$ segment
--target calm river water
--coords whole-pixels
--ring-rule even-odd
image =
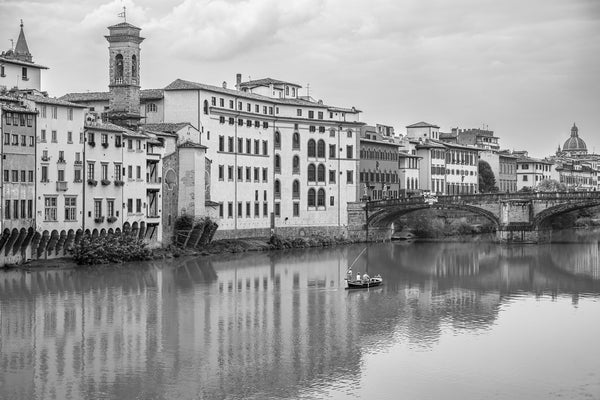
[[[0,399],[456,399],[600,399],[600,234],[570,231],[556,235],[554,243],[542,245],[503,246],[482,240],[468,243],[389,243],[372,245],[357,259],[364,245],[327,249],[247,254],[209,259],[184,259],[97,270],[16,271],[0,272]],[[380,273],[386,281],[381,288],[346,292],[343,279],[346,269],[355,259],[354,272]]]

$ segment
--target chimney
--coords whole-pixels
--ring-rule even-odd
[[[242,75],[241,73],[237,73],[236,76],[236,89],[239,90],[242,82]]]
[[[222,86],[225,90],[227,87],[227,82],[225,81],[223,81]]]

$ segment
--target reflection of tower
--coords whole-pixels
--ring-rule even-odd
[[[140,120],[140,90],[139,67],[140,43],[145,39],[139,36],[140,29],[126,22],[108,27],[110,34],[104,37],[109,41],[109,92],[110,90],[108,116],[111,121],[121,126],[136,127]]]

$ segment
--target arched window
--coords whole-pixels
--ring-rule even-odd
[[[276,173],[280,173],[281,171],[281,159],[279,154],[275,154],[274,161],[275,174]]]
[[[294,180],[293,182],[292,189],[292,197],[293,199],[297,199],[300,198],[300,183],[298,180]]]
[[[132,65],[131,69],[132,73],[132,79],[136,80],[137,78],[137,59],[135,55],[132,55]]]
[[[312,139],[311,138],[308,142],[307,149],[307,153],[308,157],[316,157],[316,144],[314,140]]]
[[[209,112],[209,105],[208,100],[204,100],[203,106],[203,110],[204,114],[208,114]]]
[[[121,54],[117,54],[115,58],[115,78],[118,80],[117,83],[122,83],[123,74],[124,70],[123,61],[123,57]]]
[[[275,131],[274,144],[277,149],[281,148],[281,136],[279,131]]]
[[[279,180],[275,180],[274,183],[274,192],[275,198],[280,198],[281,196],[281,185]]]
[[[293,149],[300,149],[300,137],[298,132],[294,132],[293,135]]]
[[[308,182],[315,182],[316,180],[316,168],[314,164],[310,164],[309,163],[307,172],[308,178]]]
[[[318,182],[325,182],[325,166],[324,164],[320,164],[318,165],[317,174],[317,178]]]
[[[317,199],[317,206],[321,207],[325,207],[325,190],[321,188],[321,189],[318,190]]]
[[[293,158],[293,173],[295,174],[299,174],[300,172],[300,160],[299,156],[295,155]]]
[[[320,140],[318,141],[317,150],[317,157],[320,158],[325,158],[325,144],[324,140]]]
[[[314,207],[316,206],[315,191],[313,188],[309,188],[307,198],[308,202],[308,206],[310,207]]]

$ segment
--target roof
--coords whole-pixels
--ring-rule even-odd
[[[20,31],[14,51],[16,56],[24,61],[32,62],[32,57],[27,44],[23,29],[23,23],[21,20]]]
[[[29,109],[20,105],[6,104],[2,104],[1,106],[2,110],[6,111],[15,112],[27,113],[31,114],[35,114],[38,112],[37,111]]]
[[[272,84],[275,85],[285,85],[294,86],[299,88],[303,87],[299,85],[292,83],[274,79],[270,78],[262,78],[264,79],[253,80],[241,83],[239,87],[249,87],[268,86]]]
[[[177,79],[163,89],[166,91],[183,90],[203,90],[215,92],[242,98],[251,99],[276,104],[280,104],[295,105],[309,107],[324,108],[333,111],[339,111],[351,113],[354,112],[361,112],[360,110],[343,108],[328,106],[324,104],[312,102],[307,100],[290,98],[273,98],[257,94],[205,84],[188,81],[180,79]]]
[[[129,23],[125,22],[122,22],[117,24],[109,26],[108,29],[115,28],[131,28],[139,30],[141,30],[141,28],[139,28]]]
[[[190,141],[192,140],[188,140],[177,146],[180,148],[192,148],[207,149],[207,147],[201,144]]]
[[[73,102],[84,102],[105,101],[109,101],[110,97],[110,92],[87,92],[83,93],[70,93],[63,95],[60,99]],[[161,99],[164,97],[163,93],[163,89],[145,89],[140,91],[140,100],[152,100]]]
[[[360,140],[360,142],[366,142],[370,143],[383,145],[388,146],[398,147],[402,147],[402,145],[397,143],[396,143],[386,140],[378,139],[380,140],[375,140],[361,137]]]
[[[143,124],[142,126],[145,130],[164,133],[171,133],[175,134],[176,133],[183,128],[187,126],[193,126],[188,122],[182,122],[178,123],[153,123]]]
[[[120,132],[129,137],[133,137],[148,138],[144,133],[132,131],[123,127],[110,122],[86,122],[85,129],[89,129],[100,130],[115,132]]]
[[[32,67],[40,69],[49,69],[48,67],[38,64],[31,62],[25,61],[10,57],[8,51],[7,53],[3,53],[3,55],[0,55],[0,63],[10,63],[19,65],[24,66]]]
[[[521,156],[523,157],[517,157],[516,161],[522,163],[526,162],[527,163],[540,163],[545,164],[552,165],[555,163],[547,160],[537,159],[536,158]]]
[[[429,127],[438,128],[439,130],[439,126],[422,121],[411,125],[406,126],[406,128],[410,128],[425,127]]]
[[[85,106],[67,101],[56,98],[52,98],[43,96],[35,95],[26,95],[26,98],[37,103],[55,105],[68,107],[81,108],[85,108]]]
[[[450,133],[440,132],[439,135],[440,139],[456,139],[458,135],[455,133]]]

